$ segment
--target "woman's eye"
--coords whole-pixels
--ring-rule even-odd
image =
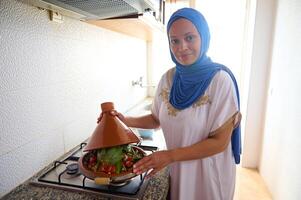
[[[179,40],[175,39],[172,39],[170,40],[171,44],[175,44],[173,45],[178,44],[179,44]]]
[[[193,41],[194,37],[195,36],[189,35],[186,37],[187,42],[188,41]]]

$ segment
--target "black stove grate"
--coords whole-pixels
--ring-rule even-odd
[[[133,178],[126,184],[122,186],[106,185],[98,185],[94,183],[94,181],[86,177],[79,172],[74,169],[74,173],[68,173],[67,166],[76,164],[82,154],[83,156],[82,150],[86,143],[81,143],[77,148],[64,158],[61,160],[54,161],[53,166],[40,175],[36,180],[32,181],[33,184],[40,185],[44,185],[52,187],[56,187],[62,189],[74,190],[78,190],[86,192],[91,192],[99,194],[103,194],[106,196],[115,195],[113,196],[128,197],[133,197],[133,199],[141,199],[138,197],[141,197],[143,192],[142,190],[145,190],[148,180],[145,179],[146,173],[140,175]],[[158,147],[140,145],[138,146],[146,151],[156,151]]]

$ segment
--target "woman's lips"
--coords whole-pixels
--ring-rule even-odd
[[[183,54],[179,56],[180,60],[184,60],[182,61],[187,60],[190,58],[191,54]]]

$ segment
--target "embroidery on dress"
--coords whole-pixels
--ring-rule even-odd
[[[170,104],[169,99],[170,91],[169,93],[168,89],[162,89],[160,96],[162,96],[163,101],[166,105],[168,110],[168,115],[174,116],[178,115],[176,114],[182,110],[180,110],[175,108]],[[210,101],[209,95],[203,95],[203,96],[199,98],[199,100],[195,102],[192,106],[194,108],[196,108],[200,106],[204,105],[208,103],[211,104],[211,99]]]
[[[170,92],[166,89],[162,89],[161,94],[160,92],[160,96],[162,96],[163,101],[166,105],[168,110],[168,115],[175,116],[176,116],[179,111],[180,113],[180,110],[173,107],[169,102],[169,96]]]
[[[194,108],[198,107],[202,105],[204,105],[208,103],[211,104],[211,99],[210,101],[209,95],[204,95],[200,97],[198,101],[197,101],[191,106]]]

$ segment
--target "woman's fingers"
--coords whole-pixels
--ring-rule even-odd
[[[133,170],[134,173],[139,174],[140,174],[149,170],[150,168],[151,170],[154,166],[153,167],[151,156],[146,156],[148,157],[145,157],[136,163],[135,164]]]
[[[123,114],[120,113],[115,110],[111,110],[113,111],[110,111],[110,114],[114,116],[117,116],[121,121],[125,122],[125,116],[124,118]]]
[[[122,120],[120,121],[124,121],[124,116],[120,113],[114,110],[113,110],[109,112],[111,113],[110,114],[114,116],[116,116]],[[103,116],[102,112],[99,117],[97,118],[97,122],[98,124],[101,120]]]
[[[119,113],[117,111],[113,110],[109,112],[111,113],[110,114],[114,116],[116,116],[117,114],[117,117]]]
[[[136,163],[135,163],[134,167],[133,172],[137,174],[141,174],[147,171],[151,170],[148,175],[148,177],[152,176],[159,171],[165,167],[172,162],[169,153],[169,151],[157,151],[159,152],[154,152],[154,153],[145,157]]]
[[[153,176],[163,168],[157,168],[152,170],[147,174],[146,178],[149,178]]]
[[[98,123],[101,121],[102,117],[102,113],[101,113],[97,120],[97,124]]]

